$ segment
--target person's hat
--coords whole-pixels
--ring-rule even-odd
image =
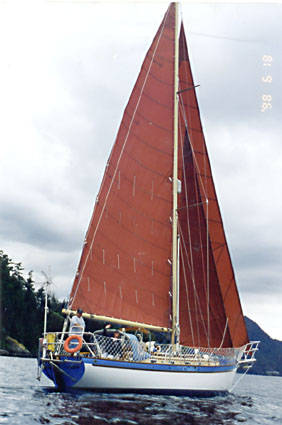
[[[83,310],[79,308],[78,310],[77,308],[77,313],[82,314],[83,312]]]

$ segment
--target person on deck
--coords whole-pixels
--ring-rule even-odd
[[[122,344],[120,337],[120,335],[119,331],[115,331],[113,337],[112,342],[113,340],[114,354],[115,354],[117,358],[122,358],[123,355]]]
[[[122,349],[122,343],[120,338],[120,334],[118,330],[112,330],[111,328],[111,324],[106,324],[103,329],[102,336],[105,337],[112,338],[107,342],[106,343],[107,339],[103,340],[102,345],[104,350],[107,355],[115,356],[119,358],[122,357],[123,352]]]
[[[111,327],[111,324],[108,324],[104,326],[102,336],[106,336],[107,337],[111,336],[108,331]]]
[[[82,316],[83,310],[79,309],[77,309],[77,313],[71,318],[70,322],[69,335],[78,335],[83,336],[84,331],[85,327],[85,323],[83,318]]]

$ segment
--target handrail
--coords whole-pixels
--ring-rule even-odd
[[[259,341],[249,343],[240,348],[218,348],[178,346],[170,344],[162,344],[152,343],[146,344],[137,340],[136,336],[121,332],[122,338],[116,338],[95,334],[91,332],[86,332],[81,335],[83,342],[80,352],[85,356],[104,359],[117,359],[130,361],[159,362],[181,364],[228,365],[232,365],[237,366],[244,363],[251,363],[255,362],[254,355],[258,348]],[[61,355],[66,356],[71,355],[64,351],[61,339],[62,332],[57,332],[53,333],[49,332],[45,336],[43,343],[43,359]],[[65,331],[65,337],[68,337],[71,333]]]
[[[237,360],[239,365],[246,364],[250,364],[250,365],[256,361],[255,357],[255,353],[260,349],[258,347],[260,343],[260,341],[251,341],[244,346],[239,355]]]

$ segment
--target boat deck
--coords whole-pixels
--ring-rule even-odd
[[[77,341],[75,340],[74,348],[70,349],[70,345],[66,345],[68,338],[60,333],[48,333],[43,343],[43,351],[41,356],[41,360],[47,360],[60,361],[60,357],[66,359],[69,357],[71,362],[74,357],[89,359],[95,359],[161,365],[190,366],[194,367],[201,366],[217,367],[222,366],[234,366],[239,363],[251,363],[258,346],[253,344],[249,344],[245,347],[239,349],[233,348],[197,348],[178,345],[146,343],[141,342],[133,335],[124,334],[120,339],[87,333],[80,337],[80,347],[76,347]]]

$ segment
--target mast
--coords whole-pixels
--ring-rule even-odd
[[[175,38],[174,40],[175,44],[174,67],[174,146],[173,153],[174,151],[173,160],[173,206],[172,229],[172,325],[171,344],[176,343],[175,338],[178,334],[177,329],[179,323],[177,302],[179,289],[178,286],[178,257],[177,240],[178,236],[177,227],[177,220],[178,222],[177,212],[178,204],[177,206],[178,180],[178,93],[178,79],[179,57],[178,27],[178,13],[179,5],[176,1],[175,6]]]

